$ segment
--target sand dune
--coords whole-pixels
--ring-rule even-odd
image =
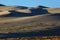
[[[41,5],[41,8],[39,5],[39,8],[31,8],[29,9],[28,7],[24,7],[18,6],[19,7],[15,6],[0,6],[0,32],[28,32],[33,31],[46,30],[54,28],[58,26],[60,26],[60,9],[56,8],[47,8],[43,7],[43,9]]]
[[[55,14],[56,13],[60,13],[60,8],[42,8],[42,6],[39,6],[39,8],[31,8],[20,6],[0,6],[0,14],[2,15],[9,14],[9,10],[14,10],[18,12],[27,13],[34,13],[38,14],[39,13],[50,13]]]
[[[60,13],[60,8],[45,8],[47,11],[53,14],[58,13]]]
[[[8,30],[11,30],[11,33],[13,31],[15,32],[15,31],[18,31],[19,32],[20,31],[21,32],[21,31],[24,32],[24,30],[27,31],[43,30],[47,28],[53,28],[53,27],[56,27],[56,25],[58,26],[58,25],[60,25],[60,14],[44,14],[44,15],[31,16],[31,17],[20,17],[20,18],[11,18],[9,17],[7,18],[7,17],[5,17],[6,18],[6,20],[3,19],[2,17],[0,23],[1,30],[4,29],[6,33],[7,32],[6,30],[8,29]],[[43,26],[40,26],[40,23],[41,23],[45,25],[45,24],[49,26],[45,26],[44,28]],[[19,28],[21,28],[20,30]],[[2,32],[4,32],[3,30]],[[10,31],[8,31],[9,33]],[[24,29],[23,28],[24,27]],[[16,28],[18,28],[16,29]],[[2,26],[2,27],[1,26]],[[31,26],[31,27],[30,26]],[[8,28],[9,28],[9,29]],[[30,29],[29,29],[30,28]],[[12,29],[12,30],[11,29]],[[18,29],[18,30],[17,30]],[[0,31],[1,32],[1,31]]]
[[[1,13],[0,11],[0,15],[6,15],[10,13],[11,12],[6,11],[2,11]]]
[[[56,20],[60,20],[60,14],[44,14],[44,15],[28,16],[28,17],[4,17],[0,19],[1,21],[0,22],[13,22],[13,21],[20,21],[20,20],[23,20],[23,21],[29,19],[29,20],[34,20],[34,21],[41,20],[43,23],[44,21],[46,22],[47,20],[49,23],[51,20],[54,21],[54,20],[56,21]],[[5,20],[2,19],[4,18]],[[6,19],[5,19],[6,18]],[[9,18],[10,18],[10,19]],[[23,19],[24,19],[24,20]],[[50,20],[50,21],[49,21]]]

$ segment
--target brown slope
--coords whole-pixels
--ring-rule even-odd
[[[27,32],[31,31],[42,30],[49,29],[55,27],[59,25],[60,27],[60,14],[48,14],[44,15],[40,15],[29,17],[16,18],[11,19],[10,17],[10,21],[6,16],[7,20],[2,19],[4,20],[2,21],[0,21],[0,27],[1,31],[0,32],[17,32],[15,31],[20,32],[24,32],[29,31]],[[1,28],[1,26],[2,26],[2,27]],[[3,31],[3,29],[4,29],[4,30]]]
[[[60,13],[60,8],[43,8],[45,9],[50,13],[55,14],[56,13]]]

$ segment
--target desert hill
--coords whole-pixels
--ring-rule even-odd
[[[15,17],[4,17],[0,18],[1,22],[0,20],[0,27],[1,31],[0,32],[26,32],[31,31],[44,30],[54,28],[57,26],[60,26],[60,14],[48,14],[44,15],[40,15],[27,17],[17,17],[19,18]],[[1,26],[2,26],[2,27],[1,28]],[[35,27],[36,27],[36,28],[35,29]],[[3,31],[3,29],[4,29],[4,30]]]
[[[51,8],[43,6],[39,6],[35,7],[31,8],[33,7],[29,7],[19,6],[0,6],[0,15],[3,15],[8,14],[8,17],[10,13],[11,14],[12,13],[14,17],[16,14],[14,15],[12,12],[12,11],[17,12],[18,12],[17,16],[19,17],[20,16],[23,15],[21,16],[27,16],[25,15],[29,16],[33,15],[32,16],[34,15],[45,14],[50,13],[55,14],[56,13],[60,13],[59,9],[60,11],[60,8]],[[2,5],[2,4],[1,3],[1,5]],[[23,13],[24,14],[22,14],[22,13]],[[20,14],[21,14],[22,15],[20,15]],[[18,16],[18,15],[19,15],[19,16]]]
[[[30,8],[29,7],[17,6],[0,6],[0,32],[3,33],[16,32],[30,32],[34,31],[47,30],[55,28],[59,26],[60,26],[60,9],[58,8],[51,8],[42,6]]]

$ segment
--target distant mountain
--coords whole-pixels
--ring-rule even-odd
[[[0,4],[0,6],[4,6],[6,5]]]
[[[50,8],[48,7],[43,6],[39,5],[35,7],[38,8]]]
[[[27,9],[28,7],[21,6],[17,6],[14,8],[21,9]]]

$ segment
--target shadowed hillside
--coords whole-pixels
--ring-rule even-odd
[[[20,17],[31,16],[44,14],[48,14],[50,13],[46,10],[41,8],[39,9],[40,8],[36,9],[27,9],[31,11],[31,13],[29,13],[19,12],[15,10],[11,10],[7,11],[9,12],[9,14],[3,15],[0,16],[3,17]],[[22,9],[22,11],[23,11],[23,10]]]
[[[48,14],[48,13],[55,14],[55,13],[60,13],[60,11],[59,11],[60,9],[59,8],[49,8],[49,7],[45,7],[45,6],[37,6],[37,7],[32,7],[32,8],[30,7],[30,8],[29,7],[24,7],[24,6],[0,6],[0,16],[5,15],[5,14],[8,14],[8,15],[12,13],[13,14],[13,12],[12,12],[14,10],[14,13],[15,13],[14,15],[17,13],[19,18],[22,15],[22,16],[33,16],[33,15]],[[9,13],[9,12],[11,12]],[[15,12],[17,12],[15,13]],[[22,14],[20,15],[20,14]],[[2,4],[1,4],[2,5]],[[15,17],[15,16],[14,16]]]

